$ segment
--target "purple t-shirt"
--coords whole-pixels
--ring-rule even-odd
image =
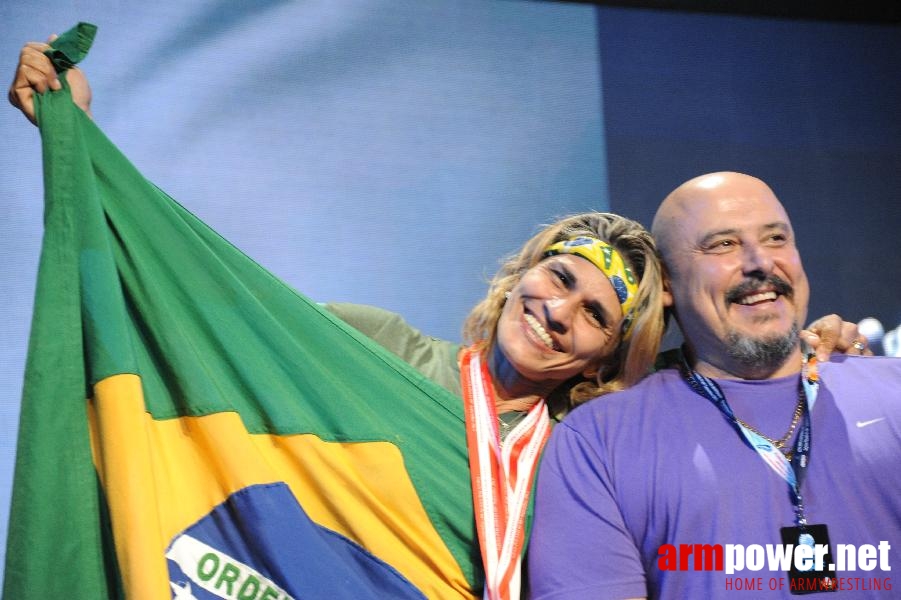
[[[680,545],[711,544],[752,546],[781,544],[780,528],[795,524],[787,483],[772,471],[711,402],[692,391],[674,368],[650,376],[630,390],[594,400],[574,411],[555,428],[542,461],[536,497],[536,513],[529,550],[529,573],[533,600],[649,597],[656,598],[789,598],[787,575],[764,564],[762,569],[736,571],[694,570],[694,556],[688,556],[687,570],[661,570],[658,551],[665,544],[673,544],[679,556]],[[889,598],[901,595],[901,546],[901,359],[845,356],[820,366],[820,389],[812,415],[812,451],[802,491],[810,524],[826,523],[834,556],[837,544],[891,545],[875,558],[875,569],[837,572],[843,598]],[[799,375],[764,381],[717,380],[736,416],[770,437],[780,438],[788,429],[798,397]]]

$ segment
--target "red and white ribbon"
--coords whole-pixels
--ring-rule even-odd
[[[550,433],[550,422],[543,399],[535,404],[502,443],[499,436],[498,421],[491,375],[481,354],[471,348],[464,351],[461,366],[461,379],[465,411],[467,439],[476,522],[486,579],[484,597],[488,600],[516,600],[520,599],[522,550],[525,542],[525,521],[533,480],[541,453]]]

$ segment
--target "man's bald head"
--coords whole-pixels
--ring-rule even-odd
[[[700,176],[683,183],[664,199],[651,226],[667,272],[665,300],[672,308],[702,373],[728,377],[763,378],[785,373],[786,364],[794,366],[794,356],[798,355],[797,332],[805,319],[809,292],[807,280],[795,244],[794,234],[786,212],[770,187],[758,178],[735,172],[719,172]]]
[[[656,212],[652,225],[652,233],[661,254],[665,258],[673,238],[680,225],[685,225],[685,219],[690,216],[693,207],[705,206],[713,199],[736,193],[743,194],[763,192],[775,198],[774,194],[767,184],[755,177],[741,173],[725,171],[705,174],[686,181],[671,192],[663,201]]]

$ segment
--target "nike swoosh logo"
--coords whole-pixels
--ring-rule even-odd
[[[883,418],[878,418],[865,421],[856,421],[856,425],[859,429],[885,420],[884,416]]]

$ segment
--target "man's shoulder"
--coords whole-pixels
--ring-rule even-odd
[[[678,370],[674,368],[666,368],[650,374],[633,386],[624,390],[603,395],[588,401],[574,409],[567,417],[567,421],[575,423],[580,420],[595,420],[600,416],[605,416],[635,413],[653,409],[655,405],[669,401],[684,385]]]
[[[840,355],[833,355],[829,362],[820,365],[820,371],[826,383],[831,379],[839,379],[843,381],[854,381],[861,380],[894,385],[901,385],[901,358],[896,357],[874,356]]]
[[[829,396],[848,415],[861,413],[863,421],[867,419],[864,413],[884,411],[886,415],[894,415],[894,419],[901,419],[901,358],[889,357],[833,356],[831,361],[820,366],[820,384],[821,392]]]

